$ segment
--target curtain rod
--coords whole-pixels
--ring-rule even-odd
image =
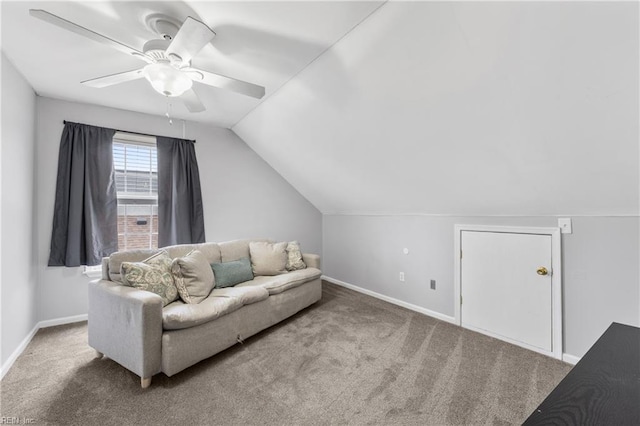
[[[144,133],[125,130],[116,129],[112,129],[118,132],[133,134],[143,136],[156,137],[160,136],[161,137],[165,137],[160,135],[155,135]],[[80,123],[64,120],[63,121],[64,124],[83,124],[85,123]],[[196,141],[197,140],[183,139],[194,143],[195,145]],[[101,126],[93,126],[96,127],[103,127]]]

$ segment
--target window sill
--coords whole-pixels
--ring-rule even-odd
[[[85,266],[82,274],[90,278],[101,278],[102,276],[102,267],[101,265],[93,267],[91,266]]]

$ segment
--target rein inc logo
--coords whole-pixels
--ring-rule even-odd
[[[0,417],[0,425],[20,425],[37,424],[36,420],[32,418],[22,417]]]

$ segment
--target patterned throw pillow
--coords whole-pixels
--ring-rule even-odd
[[[296,240],[288,243],[286,250],[287,254],[287,258],[286,269],[289,271],[304,269],[307,267],[303,260],[299,244]]]
[[[163,301],[163,306],[165,306],[178,298],[178,293],[171,270],[172,259],[168,255],[166,251],[162,250],[141,262],[122,262],[121,267],[121,271],[122,281],[124,285],[151,292],[160,295]]]

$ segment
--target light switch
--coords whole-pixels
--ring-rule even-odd
[[[572,232],[572,225],[571,218],[558,218],[558,226],[561,230],[561,233],[571,234]]]

